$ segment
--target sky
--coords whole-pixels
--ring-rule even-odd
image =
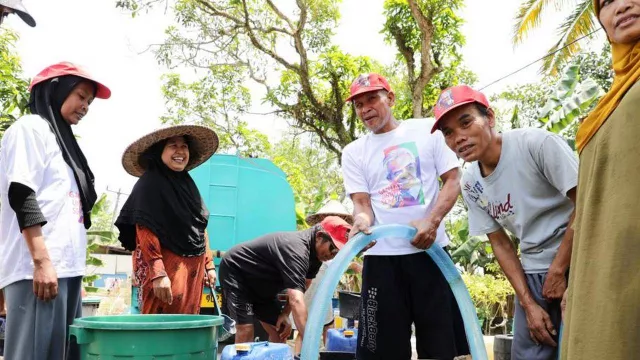
[[[165,104],[161,92],[161,75],[169,71],[157,63],[152,52],[146,51],[149,45],[162,42],[164,38],[164,29],[173,22],[171,15],[159,10],[133,18],[127,13],[115,7],[116,0],[23,0],[24,4],[36,20],[37,26],[31,29],[16,16],[10,16],[3,25],[13,28],[21,37],[16,49],[22,60],[25,76],[32,77],[46,66],[61,61],[71,61],[82,65],[112,90],[112,97],[107,100],[96,99],[88,114],[73,131],[80,136],[79,142],[96,176],[96,186],[98,193],[121,190],[128,193],[136,180],[123,170],[120,160],[124,149],[137,138],[160,127],[159,117],[164,113]],[[466,20],[461,32],[467,37],[463,52],[466,65],[478,76],[478,87],[488,84],[544,55],[553,43],[556,25],[561,19],[560,14],[552,13],[545,15],[545,21],[552,25],[535,32],[526,44],[514,48],[511,42],[513,20],[520,0],[466,0],[465,8],[459,13]],[[395,49],[386,44],[380,31],[384,22],[382,0],[343,0],[341,7],[341,20],[333,40],[345,51],[355,55],[366,55],[385,63],[391,63],[395,56]],[[249,125],[265,133],[275,141],[287,127],[286,122],[272,115],[266,116],[254,115],[247,118]],[[507,86],[537,81],[539,66],[535,65],[486,89],[487,95],[503,90]],[[268,111],[260,104],[262,93],[256,88],[252,95],[253,103],[252,112],[259,113]],[[189,75],[189,70],[182,70],[184,74]],[[114,193],[109,192],[112,201]]]

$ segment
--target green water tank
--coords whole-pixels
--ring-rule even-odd
[[[210,212],[208,231],[211,250],[227,251],[235,245],[272,232],[296,230],[295,204],[293,191],[286,178],[286,174],[269,160],[257,158],[245,158],[233,155],[214,155],[206,162],[190,172]],[[220,263],[218,258],[216,264]]]

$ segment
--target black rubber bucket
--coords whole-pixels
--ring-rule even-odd
[[[359,320],[360,309],[361,301],[361,296],[359,293],[344,291],[338,291],[339,306],[340,316],[347,319]]]

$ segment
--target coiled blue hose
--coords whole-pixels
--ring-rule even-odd
[[[317,360],[319,356],[319,347],[323,324],[323,319],[330,305],[332,295],[338,284],[341,276],[347,269],[350,262],[364,247],[372,241],[379,238],[402,238],[410,241],[415,235],[417,229],[404,225],[380,225],[371,228],[372,232],[369,236],[361,233],[353,237],[340,251],[326,271],[324,279],[319,285],[311,306],[306,324],[301,356],[301,360]],[[443,249],[437,246],[432,246],[427,252],[437,265],[450,285],[461,312],[471,354],[474,360],[488,360],[481,330],[477,320],[477,315],[469,294],[458,271],[450,258]]]

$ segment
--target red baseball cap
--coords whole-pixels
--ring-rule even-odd
[[[363,93],[385,89],[384,90],[391,92],[391,88],[389,84],[386,79],[382,76],[373,72],[368,74],[362,74],[357,77],[352,83],[350,87],[350,96],[344,102],[349,102],[356,96]]]
[[[435,132],[439,127],[439,123],[443,116],[450,111],[460,106],[467,104],[477,102],[489,108],[489,102],[484,94],[466,85],[453,86],[442,91],[435,105],[434,112],[436,121],[432,128],[431,133]]]
[[[351,225],[344,220],[340,217],[336,216],[326,216],[320,223],[320,225],[324,231],[330,235],[336,247],[340,249],[347,243],[348,239],[349,232],[351,231]]]
[[[44,69],[34,77],[29,87],[29,91],[38,83],[58,77],[69,75],[73,75],[81,77],[95,83],[97,87],[96,98],[107,99],[112,95],[110,89],[93,78],[86,70],[79,66],[69,62],[61,62],[56,64],[49,66]]]

